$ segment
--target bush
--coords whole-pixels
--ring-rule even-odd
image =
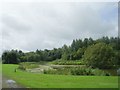
[[[97,69],[93,69],[92,71],[94,75],[99,76],[110,76],[110,73],[102,71],[102,70]]]
[[[46,74],[56,74],[56,71],[54,70],[48,69],[50,70],[44,70],[43,73]]]
[[[117,75],[120,76],[120,67],[117,71]]]
[[[69,69],[61,68],[62,69],[58,68],[60,69],[54,69],[44,70],[44,74],[51,74],[64,75],[70,75],[70,73]]]
[[[112,47],[111,46],[104,43],[97,43],[97,44],[89,46],[86,50],[84,54],[83,58],[87,65],[88,66],[95,67],[93,68],[105,69],[109,69],[113,68],[114,64],[116,61],[114,57],[115,57],[114,51]]]
[[[23,65],[19,65],[18,69],[25,70],[26,70],[26,67]]]
[[[24,63],[20,63],[18,68],[22,70],[30,69],[40,67],[38,66],[40,65],[35,62],[22,62]]]
[[[51,70],[44,70],[44,74],[56,74],[69,75],[85,75],[94,76],[92,75],[97,76],[110,76],[110,74],[109,73],[105,73],[104,71],[97,69],[93,69],[89,67],[90,68],[86,67],[65,67],[63,68],[59,68]]]
[[[63,60],[59,59],[61,60],[56,60],[52,62],[52,64],[59,65],[84,65],[84,62],[81,60]]]
[[[71,69],[71,74],[74,75],[92,75],[92,70],[89,68],[83,68],[77,67],[79,68],[74,67],[76,68]]]
[[[105,73],[104,71],[97,69],[93,69],[89,67],[89,68],[84,67],[80,67],[78,68],[74,68],[71,70],[71,74],[74,75],[88,75],[101,76],[110,76],[110,74],[109,73]]]

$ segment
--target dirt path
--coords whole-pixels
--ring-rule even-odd
[[[22,87],[15,82],[14,80],[6,78],[5,76],[2,76],[2,88],[24,88]]]
[[[2,89],[2,76],[0,72],[0,90]]]

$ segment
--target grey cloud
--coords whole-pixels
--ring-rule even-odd
[[[106,2],[98,5],[99,4],[93,3],[21,3],[14,5],[16,4],[10,3],[11,8],[9,8],[9,5],[4,8],[4,12],[3,12],[5,16],[2,17],[3,29],[2,27],[4,39],[3,37],[4,50],[5,49],[17,48],[22,50],[29,51],[39,49],[43,49],[47,48],[50,49],[56,47],[60,47],[64,44],[70,45],[73,39],[79,38],[92,37],[95,39],[105,35],[112,36],[116,36],[117,31],[115,31],[115,27],[117,26],[116,19],[114,16],[111,22],[104,22],[106,21],[101,18],[101,14],[103,10],[112,10],[110,9],[115,7],[109,3],[108,2],[109,8],[107,8]],[[114,4],[117,5],[117,4],[118,3]],[[111,33],[114,32],[116,33]]]
[[[21,31],[19,32],[23,31],[27,31],[31,29],[30,25],[26,25],[28,24],[24,23],[24,21],[21,22],[21,21],[14,17],[9,15],[3,15],[2,18],[2,20],[1,20],[3,24],[5,24],[7,27],[17,31]]]

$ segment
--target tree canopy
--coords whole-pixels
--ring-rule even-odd
[[[36,51],[28,52],[26,52],[26,53],[20,50],[8,50],[4,51],[2,55],[2,59],[3,63],[13,63],[11,64],[22,62],[32,62],[47,61],[51,61],[59,59],[64,60],[84,60],[87,64],[87,65],[100,68],[111,68],[109,67],[120,65],[120,38],[118,37],[109,37],[111,38],[105,37],[104,37],[94,40],[91,38],[86,38],[82,40],[83,39],[77,39],[73,40],[73,42],[68,46],[69,45],[64,45],[60,48],[54,48],[51,50],[46,49],[42,50],[37,49]]]
[[[113,48],[111,46],[104,43],[97,43],[97,44],[90,46],[86,49],[84,56],[84,60],[85,60],[87,65],[90,66],[94,67],[95,68],[102,68],[106,69],[111,68],[114,66],[115,58],[115,54]]]

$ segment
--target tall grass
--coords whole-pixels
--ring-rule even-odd
[[[60,60],[56,60],[52,62],[50,62],[51,64],[60,65],[84,65],[84,62],[81,60],[64,60],[58,59]]]
[[[98,69],[93,69],[89,67],[63,67],[65,68],[60,68],[48,70],[44,70],[44,74],[55,74],[68,75],[83,75],[86,76],[84,75],[91,76],[110,76],[110,74]]]
[[[24,70],[29,69],[38,68],[39,66],[39,64],[35,62],[22,62],[21,64],[20,62],[18,69]]]

